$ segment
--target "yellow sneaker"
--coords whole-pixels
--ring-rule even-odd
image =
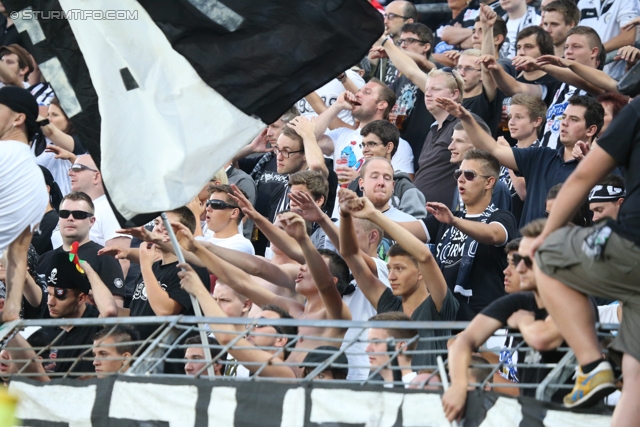
[[[576,380],[575,385],[571,393],[566,395],[563,400],[566,408],[574,408],[593,405],[603,398],[616,390],[614,372],[609,362],[603,361],[597,367],[587,374],[583,373],[579,365],[576,369]]]

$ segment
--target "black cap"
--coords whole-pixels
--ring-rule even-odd
[[[50,267],[46,274],[46,278],[47,286],[64,289],[77,289],[86,294],[88,294],[91,287],[86,275],[78,271],[75,265],[69,258],[69,253],[62,251],[55,251],[51,259]]]
[[[0,104],[5,105],[15,112],[26,114],[26,119],[25,123],[27,128],[29,139],[38,131],[37,119],[39,110],[37,102],[30,92],[26,89],[14,86],[3,86],[0,90]]]
[[[610,185],[596,185],[591,191],[588,197],[589,203],[604,202],[614,202],[626,196],[624,188],[614,186]]]
[[[335,355],[340,349],[333,346],[320,346],[310,351],[304,359],[302,368],[306,368],[312,370],[319,364],[324,362]],[[325,370],[330,370],[343,373],[345,377],[348,373],[348,360],[345,354],[341,353],[335,358]],[[345,365],[337,367],[333,365]]]

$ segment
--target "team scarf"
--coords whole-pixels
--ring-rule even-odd
[[[479,243],[469,236],[463,233],[455,227],[448,227],[444,233],[437,247],[437,252],[436,257],[442,270],[451,253],[461,253],[459,264],[459,268],[454,289],[454,293],[458,293],[466,297],[472,297],[472,289],[467,289],[471,271]],[[486,223],[491,215],[499,209],[492,203],[477,217],[473,219],[483,223]],[[466,212],[462,217],[466,217]]]

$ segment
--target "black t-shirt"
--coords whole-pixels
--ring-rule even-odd
[[[448,290],[442,304],[441,310],[438,312],[431,296],[427,297],[414,311],[411,316],[411,320],[422,321],[451,321],[455,320],[459,304],[450,291]],[[447,338],[451,336],[451,331],[446,329],[418,329],[420,340],[417,347],[418,350],[439,350],[446,351]],[[390,288],[386,288],[379,300],[377,306],[377,312],[382,313],[396,311],[403,312],[402,302],[402,298],[394,295]],[[418,354],[413,356],[412,362],[412,366],[436,365],[437,354]],[[432,341],[428,339],[439,336],[444,337],[444,339]]]
[[[482,118],[489,127],[493,136],[501,119],[502,103],[504,95],[501,91],[497,90],[494,99],[491,101],[488,100],[484,87],[481,94],[474,97],[463,99],[462,105],[468,110]]]
[[[39,230],[33,233],[32,242],[31,242],[39,255],[42,255],[47,252],[52,250],[53,248],[51,240],[52,233],[58,224],[59,218],[57,211],[53,210],[45,213],[39,225]]]
[[[418,169],[419,157],[426,137],[431,127],[435,120],[426,108],[424,101],[424,93],[404,75],[401,73],[390,87],[396,93],[396,105],[403,101],[407,106],[407,115],[399,135],[408,142],[412,149],[414,157],[414,170]]]
[[[543,320],[547,318],[548,314],[545,309],[539,307],[535,299],[535,294],[532,292],[520,292],[507,295],[495,301],[480,312],[482,314],[498,321],[503,325],[507,325],[507,321],[512,314],[520,310],[526,310],[534,313],[535,320]],[[528,353],[519,357],[519,363],[528,364],[551,364],[559,362],[565,354],[557,350],[545,351],[536,351],[531,348]],[[540,383],[548,374],[552,368],[525,368],[520,367],[518,370],[519,379],[521,383]],[[552,401],[557,402],[561,402],[563,397],[567,392],[563,388],[553,395]],[[524,396],[535,397],[535,389],[526,388],[521,391]],[[597,317],[597,308],[593,299],[589,299],[593,306]],[[567,380],[567,384],[573,384],[571,377]]]
[[[470,239],[472,245],[466,245],[468,236],[450,225],[438,222],[434,215],[423,219],[429,234],[429,243],[436,245],[436,259],[442,271],[448,286],[460,303],[457,320],[470,320],[479,312],[491,303],[505,294],[503,282],[504,278],[503,271],[507,265],[506,255],[504,251],[504,245],[496,246],[482,244]],[[459,211],[454,212],[454,216],[469,220],[490,223],[499,223],[505,228],[507,235],[505,244],[515,236],[517,231],[515,219],[510,211],[496,210],[489,214],[488,218],[480,215],[469,216],[465,212]],[[459,284],[458,276],[461,271],[461,266],[471,259],[472,264],[466,280]],[[476,253],[473,258],[462,254]]]
[[[621,207],[616,220],[609,220],[609,224],[614,231],[622,237],[640,245],[640,119],[640,99],[636,98],[621,110],[604,133],[598,140],[598,145],[614,158],[617,163],[624,168],[625,176],[626,197]]]
[[[60,349],[64,346],[85,345],[92,344],[94,335],[104,327],[101,326],[76,326],[67,332],[57,327],[47,327],[43,328],[44,332],[52,341],[62,332],[61,338],[55,342],[50,351],[50,359],[56,359],[54,372],[67,372],[75,362],[71,361],[57,361],[64,358],[76,358],[82,354],[85,353],[86,349]],[[73,367],[72,372],[79,373],[95,372],[92,362],[93,355],[90,351],[83,356],[90,360],[84,360],[80,362]],[[87,303],[82,318],[85,319],[99,317],[99,311],[93,306]]]
[[[161,287],[169,294],[170,298],[179,303],[183,308],[180,314],[189,315],[194,314],[191,302],[190,295],[180,287],[180,279],[177,274],[181,270],[177,267],[178,261],[164,265],[163,266],[162,261],[157,261],[152,265],[152,270]],[[147,298],[147,294],[145,284],[141,273],[138,279],[133,297],[130,306],[130,316],[156,316]],[[152,325],[139,325],[136,327],[140,334],[141,339],[146,339],[157,329],[158,325],[150,324]],[[209,283],[209,274],[206,268],[193,267],[205,286]]]
[[[451,154],[447,147],[450,145],[454,127],[460,120],[450,115],[443,121],[442,128],[438,129],[437,121],[433,123],[425,140],[419,159],[419,168],[416,172],[414,181],[414,185],[423,193],[427,202],[440,202],[450,207],[452,203],[455,189],[457,184],[453,174],[457,166],[450,162]]]
[[[531,80],[527,80],[521,75],[515,78],[517,81],[525,83],[542,85],[546,87],[547,91],[546,95],[543,99],[548,108],[553,102],[553,99],[557,91],[563,83],[552,76],[546,74],[541,77],[537,79]]]
[[[122,269],[118,260],[114,257],[110,255],[103,255],[99,256],[97,252],[104,247],[92,241],[89,241],[79,247],[78,252],[80,259],[86,261],[96,272],[113,295],[125,297],[124,280]],[[51,261],[56,253],[64,252],[68,253],[61,247],[42,255],[39,260],[36,270],[40,276],[48,274],[52,267]]]

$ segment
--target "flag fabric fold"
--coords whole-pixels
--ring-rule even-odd
[[[189,202],[218,170],[269,123],[274,121],[295,102],[361,59],[383,30],[382,17],[366,0],[233,0],[7,0],[3,3],[74,125],[81,140],[99,165],[107,193],[121,225],[141,225],[161,211],[173,209]]]

